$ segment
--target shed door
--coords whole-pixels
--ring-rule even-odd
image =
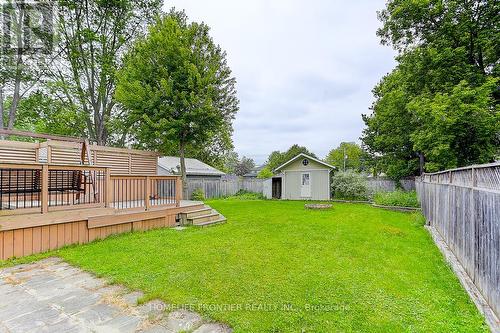
[[[310,173],[302,173],[301,176],[301,197],[311,197],[311,178]]]

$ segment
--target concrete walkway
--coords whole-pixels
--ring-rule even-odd
[[[20,265],[0,270],[0,333],[9,332],[126,332],[142,332],[167,333],[182,332],[205,333],[228,333],[232,330],[226,326],[215,323],[209,323],[196,313],[183,310],[178,310],[168,313],[166,304],[156,300],[137,306],[137,300],[143,296],[141,292],[128,292],[124,287],[107,285],[105,281],[97,278],[56,258],[48,258],[32,264]]]

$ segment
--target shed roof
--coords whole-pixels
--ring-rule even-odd
[[[185,158],[186,167],[186,171],[187,175],[206,175],[215,176],[224,175],[225,173],[203,162],[193,158]],[[180,167],[180,158],[175,156],[166,156],[158,158],[158,166],[162,168],[167,172],[173,174],[177,174]]]
[[[313,157],[308,155],[304,153],[300,153],[291,159],[286,162],[275,169],[274,168],[274,172],[278,172],[279,171],[291,163],[302,157],[303,158],[307,158],[318,163],[323,165],[331,169],[335,169],[337,168],[325,162]]]

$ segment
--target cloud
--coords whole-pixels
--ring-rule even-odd
[[[205,22],[211,27],[211,33],[215,41],[227,51],[229,63],[238,82],[237,87],[240,100],[240,110],[234,123],[234,141],[236,150],[239,154],[254,157],[258,163],[263,162],[272,150],[284,150],[294,143],[306,146],[320,156],[325,156],[329,150],[344,141],[357,141],[363,128],[361,114],[366,113],[373,100],[371,90],[381,77],[394,67],[394,52],[389,48],[380,45],[375,31],[380,25],[376,17],[376,11],[384,7],[384,0],[365,0],[351,1],[329,0],[272,0],[235,1],[231,0],[171,0],[165,2],[165,9],[174,6],[178,9],[185,9],[190,19]]]

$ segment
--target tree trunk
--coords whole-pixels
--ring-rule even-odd
[[[24,19],[24,10],[19,11],[19,21],[17,22],[16,33],[18,51],[17,55],[15,73],[14,89],[10,108],[8,118],[7,129],[13,129],[16,117],[17,109],[18,104],[20,99],[20,94],[22,75],[23,60],[22,56],[23,50],[23,41],[21,33],[21,29]]]
[[[6,128],[4,126],[4,99],[3,90],[3,86],[1,86],[0,89],[0,128],[2,129]],[[0,140],[4,140],[6,138],[2,135],[0,135]]]
[[[424,172],[424,165],[425,161],[423,153],[420,152],[418,153],[419,157],[419,168],[420,174],[421,176]]]
[[[180,163],[182,186],[183,199],[188,199],[188,193],[187,178],[185,160],[185,143],[181,142],[179,147]]]

